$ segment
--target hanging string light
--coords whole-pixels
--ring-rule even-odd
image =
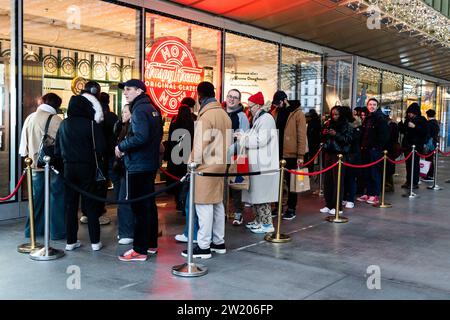
[[[376,6],[380,11],[383,24],[389,27],[393,27],[399,32],[409,32],[410,37],[418,37],[421,44],[426,45],[438,45],[446,48],[450,48],[450,29],[449,18],[430,7],[420,0],[359,0],[353,2],[347,3],[347,7],[357,12],[365,13],[368,8],[372,9]]]

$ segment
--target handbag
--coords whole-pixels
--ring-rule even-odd
[[[55,162],[55,154],[54,150],[55,146],[55,138],[52,137],[48,135],[49,123],[50,125],[51,119],[54,115],[52,113],[48,118],[46,122],[44,133],[44,134],[41,141],[38,152],[37,165],[38,168],[43,168],[46,164],[44,160],[44,156],[49,156],[51,158],[50,163],[52,166]]]
[[[94,123],[92,120],[91,125],[92,137],[94,153],[95,161],[96,165],[96,169],[95,180],[98,182],[105,181],[106,179],[103,174],[100,168],[99,168],[96,150],[96,147],[94,133]]]
[[[310,180],[309,176],[305,175],[299,175],[292,173],[291,172],[290,181],[290,192],[297,193],[305,192],[310,190]],[[308,168],[297,168],[298,173],[299,172],[303,172],[308,173]]]
[[[434,151],[435,147],[433,140],[433,139],[431,136],[424,145],[424,152],[427,153],[432,153],[430,152]]]

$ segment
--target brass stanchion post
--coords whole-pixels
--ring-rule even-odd
[[[443,188],[438,185],[437,186],[438,170],[438,161],[439,147],[439,143],[437,143],[435,150],[435,156],[434,173],[433,186],[429,186],[426,188],[433,190],[442,190]]]
[[[195,170],[197,167],[196,163],[193,162],[188,165],[190,176],[189,206],[188,233],[187,263],[181,265],[177,265],[172,267],[172,274],[183,277],[193,277],[202,276],[207,274],[208,270],[205,266],[198,264],[193,263],[193,244],[194,222],[194,217],[195,213],[194,209],[195,181]]]
[[[276,233],[269,233],[265,235],[264,239],[267,241],[275,243],[285,243],[291,241],[291,237],[288,235],[284,234],[280,234],[280,230],[282,213],[282,206],[283,190],[284,172],[286,164],[286,162],[284,159],[280,161],[280,170],[279,189],[278,212],[278,218],[277,229]]]
[[[409,196],[408,194],[401,195],[404,197],[413,198],[415,198],[419,196],[412,191],[413,189],[414,172],[415,154],[416,152],[415,147],[417,146],[413,145],[412,148],[412,155],[411,159],[412,159],[411,163],[410,186],[410,192]]]
[[[393,206],[389,203],[385,203],[385,186],[386,180],[387,162],[387,150],[384,150],[383,172],[382,187],[381,203],[377,204],[374,204],[375,207],[384,208],[389,208]]]
[[[52,248],[49,244],[50,238],[50,165],[49,163],[51,158],[48,156],[44,156],[45,166],[45,200],[44,204],[45,218],[45,234],[44,236],[45,244],[44,248],[38,249],[33,250],[30,254],[30,258],[33,260],[42,261],[54,260],[59,258],[65,255],[64,251]]]
[[[329,216],[324,219],[329,222],[340,223],[344,223],[348,222],[348,218],[339,215],[340,207],[341,180],[342,166],[342,161],[343,155],[339,153],[338,158],[338,171],[337,184],[336,201],[335,216]]]
[[[29,253],[32,251],[43,247],[43,245],[36,243],[35,235],[34,216],[34,205],[33,201],[32,180],[32,170],[31,166],[33,161],[28,156],[25,160],[27,175],[28,198],[29,212],[29,216],[30,238],[30,243],[26,243],[18,246],[17,250],[21,253]]]

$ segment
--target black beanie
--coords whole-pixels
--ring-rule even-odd
[[[407,115],[408,113],[412,113],[418,116],[422,115],[421,114],[420,106],[415,102],[410,104],[406,111]]]

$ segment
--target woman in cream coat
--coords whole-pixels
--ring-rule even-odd
[[[241,134],[237,134],[240,144],[245,147],[248,152],[249,166],[250,172],[275,170],[279,168],[278,141],[278,136],[275,122],[270,113],[265,112],[262,108],[264,104],[264,98],[261,92],[259,92],[248,99],[249,108],[253,116],[253,126],[248,132]],[[278,201],[279,172],[267,174],[250,176],[250,186],[249,190],[243,190],[242,201],[252,204],[256,212],[256,219],[245,226],[255,233],[261,233],[274,232],[271,213],[271,208],[270,203]]]

